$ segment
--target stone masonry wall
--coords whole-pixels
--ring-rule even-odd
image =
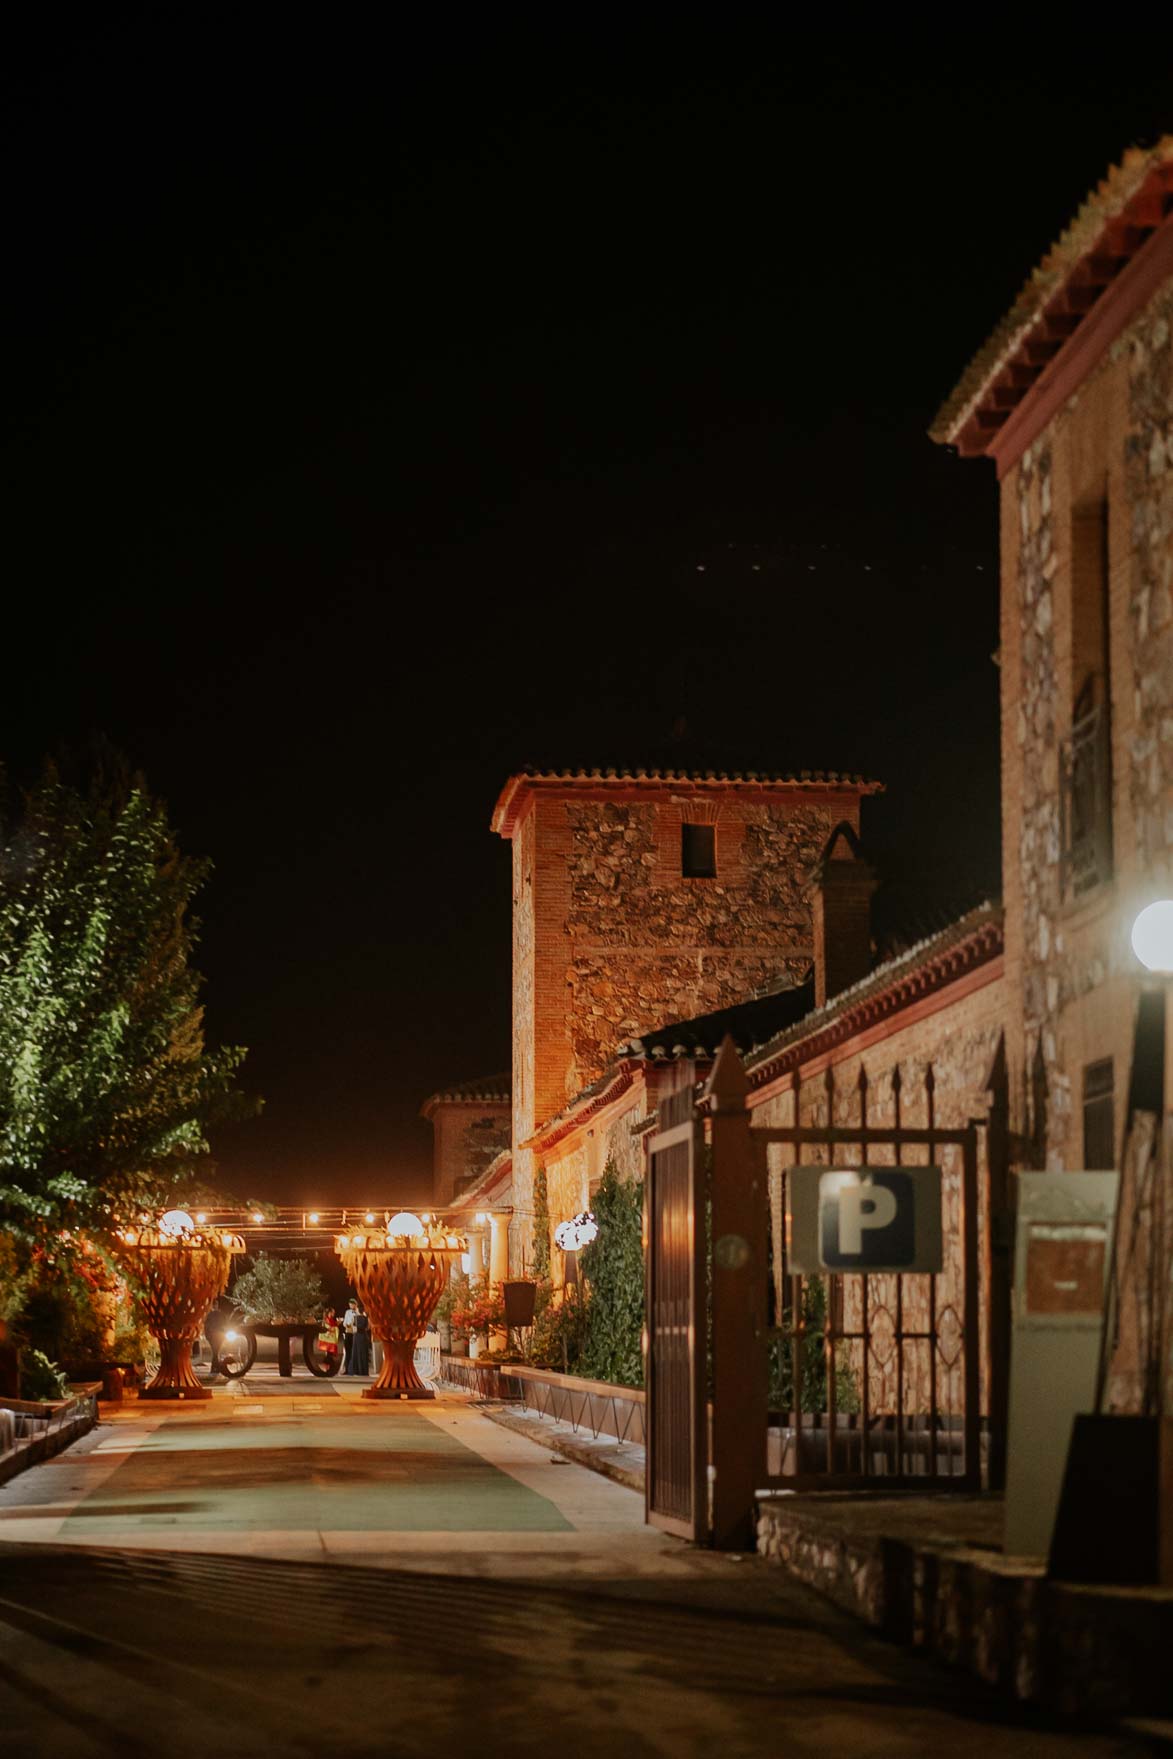
[[[699,809],[679,800],[652,804],[570,802],[565,808],[572,831],[569,867],[570,909],[567,922],[568,1048],[565,1093],[569,1098],[599,1075],[620,1042],[668,1022],[718,1010],[769,986],[800,981],[810,963],[812,941],[810,911],[803,894],[835,820],[826,807],[727,804],[717,820],[717,878],[688,880],[679,873],[680,825]]]
[[[1028,1130],[1028,1070],[1040,1051],[1047,1087],[1045,1161],[1055,1171],[1083,1165],[1082,1070],[1088,1063],[1111,1055],[1115,1069],[1119,1150],[1135,1000],[1135,966],[1127,935],[1137,908],[1173,878],[1173,287],[1167,285],[1124,332],[1003,481],[1003,599],[1002,644],[1004,858],[1011,1064],[1018,1129]],[[1070,727],[1076,689],[1072,603],[1075,513],[1107,495],[1113,852],[1113,880],[1079,899],[1062,897],[1060,858],[1060,744]]]

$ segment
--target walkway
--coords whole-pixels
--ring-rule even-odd
[[[282,1755],[282,1759],[424,1758],[445,1750],[569,1759],[620,1749],[627,1759],[946,1755],[953,1759],[1109,1759],[1148,1751],[1122,1734],[1075,1734],[1039,1718],[1009,1716],[979,1687],[884,1644],[766,1563],[697,1552],[644,1527],[639,1497],[491,1422],[456,1396],[424,1406],[362,1404],[353,1390],[256,1382],[199,1408],[126,1407],[68,1453],[0,1489],[0,1740],[23,1759],[71,1759]]]

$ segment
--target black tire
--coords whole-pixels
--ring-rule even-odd
[[[256,1361],[257,1345],[255,1336],[246,1332],[236,1343],[224,1346],[218,1356],[217,1363],[218,1371],[230,1380],[241,1379],[250,1371]]]
[[[313,1376],[320,1378],[332,1378],[337,1375],[341,1362],[341,1355],[337,1352],[331,1357],[327,1358],[324,1364],[319,1361],[317,1355],[317,1340],[307,1335],[303,1340],[303,1357],[306,1367]]]

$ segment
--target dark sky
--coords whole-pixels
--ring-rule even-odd
[[[5,44],[6,543],[2,753],[19,773],[60,742],[108,734],[166,798],[185,848],[213,857],[201,950],[212,1036],[249,1045],[248,1083],[268,1101],[263,1119],[219,1141],[223,1178],[237,1193],[310,1200],[413,1195],[430,1150],[418,1103],[437,1086],[508,1065],[509,850],[487,832],[496,791],[518,763],[662,758],[674,721],[688,719],[680,761],[717,750],[758,765],[862,768],[888,783],[864,830],[893,893],[963,902],[998,885],[995,483],[989,465],[958,462],[924,438],[929,419],[1044,249],[1122,148],[1170,127],[1163,68],[1033,59],[1017,83],[969,58],[916,64],[893,38],[796,43],[784,20],[713,7],[694,23],[579,11],[569,25],[487,8],[479,25],[437,8],[433,30],[395,12],[104,8],[80,22],[58,12]]]

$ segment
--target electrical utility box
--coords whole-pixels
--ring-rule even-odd
[[[1010,1555],[1047,1556],[1050,1546],[1075,1415],[1093,1411],[1118,1174],[1114,1172],[1020,1173],[1018,1192],[1008,1439],[1005,1550]]]

